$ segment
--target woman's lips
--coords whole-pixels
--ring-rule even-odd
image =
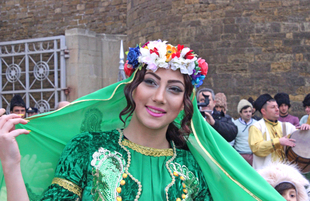
[[[155,107],[151,106],[146,106],[146,109],[149,114],[155,117],[160,117],[164,115],[165,113],[166,115],[166,111],[160,108]]]

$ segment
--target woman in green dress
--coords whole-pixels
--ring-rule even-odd
[[[186,137],[190,132],[189,123],[193,114],[193,105],[190,97],[193,90],[192,80],[190,76],[195,68],[199,69],[196,56],[187,48],[181,47],[177,48],[160,41],[152,41],[142,47],[132,48],[129,54],[129,60],[134,60],[125,67],[134,69],[139,68],[134,79],[124,90],[127,101],[127,107],[120,113],[120,118],[125,122],[126,118],[132,118],[125,128],[102,132],[86,132],[76,136],[66,146],[60,158],[52,184],[43,194],[42,200],[144,200],[193,200],[212,200],[206,181],[199,166],[188,149],[186,143]],[[16,167],[20,158],[14,137],[19,134],[30,132],[23,130],[11,130],[12,126],[17,123],[26,123],[26,121],[19,118],[15,115],[9,115],[1,118],[8,120],[2,127],[2,131],[12,131],[1,135],[7,137],[5,145],[14,152],[10,158],[6,151],[1,157],[7,185],[8,198],[18,196],[27,197],[19,169],[12,171],[11,169]],[[177,64],[173,70],[166,65],[172,60],[176,62],[182,59],[188,64]],[[179,127],[174,121],[183,109],[184,115]],[[17,185],[24,194],[16,193]],[[148,53],[139,53],[140,48],[148,51]],[[150,60],[142,63],[136,62],[139,60]],[[9,178],[15,174],[13,183]],[[15,192],[11,193],[11,182]],[[155,51],[154,55],[150,55],[150,50]]]
[[[141,47],[130,48],[125,67],[127,75],[133,74],[127,79],[81,98],[59,110],[29,118],[30,123],[16,115],[5,115],[0,118],[0,158],[2,165],[0,172],[0,199],[7,197],[9,201],[36,200],[174,200],[279,200],[284,199],[242,159],[220,135],[205,122],[198,110],[193,89],[201,84],[208,71],[208,64],[189,49],[179,45],[175,47],[159,40],[149,42]]]

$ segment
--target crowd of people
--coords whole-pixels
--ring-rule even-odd
[[[11,100],[10,105],[10,113],[13,114],[17,114],[21,116],[21,118],[24,118],[33,116],[39,114],[38,108],[33,107],[29,107],[27,108],[25,103],[21,96],[19,94],[15,94]],[[56,109],[56,110],[70,104],[70,102],[68,101],[60,101],[57,106]]]
[[[308,187],[310,178],[307,174],[308,180],[297,171],[302,168],[288,165],[290,161],[287,161],[285,150],[289,147],[296,147],[295,139],[289,136],[298,129],[306,131],[310,129],[310,121],[309,117],[310,109],[310,94],[306,95],[302,103],[306,113],[299,122],[298,117],[289,114],[290,102],[289,95],[285,93],[278,93],[273,97],[268,94],[261,94],[255,102],[252,98],[240,100],[237,107],[237,111],[241,117],[234,119],[227,114],[227,104],[225,94],[219,93],[222,98],[216,98],[212,89],[206,88],[198,90],[197,98],[200,103],[205,103],[208,97],[208,105],[200,106],[200,111],[207,122],[226,140],[230,143],[233,147],[252,167],[265,175],[267,181],[271,181],[270,174],[279,179],[272,178],[280,183],[275,183],[275,181],[269,183],[273,185],[287,200],[291,200],[293,196],[297,198],[297,186],[302,184],[303,187]],[[304,190],[299,194],[303,195],[297,200],[307,200],[309,199],[304,188],[298,188]],[[282,178],[284,183],[280,181],[281,174],[283,178],[288,178],[294,182],[287,185],[283,185],[288,182]],[[291,171],[285,173],[285,177],[280,172],[278,177],[273,173],[280,170],[283,171]],[[255,111],[260,111],[262,118],[255,116]],[[310,154],[299,157],[309,158]],[[230,127],[227,132],[222,130],[228,127]],[[289,192],[289,189],[294,189],[294,191]],[[308,147],[302,147],[305,149]]]
[[[274,98],[267,94],[260,95],[254,102],[243,99],[239,102],[237,108],[240,118],[235,120],[227,114],[227,99],[223,93],[214,94],[213,89],[205,88],[198,90],[196,100],[193,96],[194,87],[198,88],[207,75],[208,64],[191,50],[181,45],[174,46],[158,39],[129,49],[124,69],[129,78],[72,102],[62,109],[45,115],[39,115],[28,120],[21,118],[26,116],[26,105],[11,104],[11,115],[2,115],[4,111],[0,109],[0,157],[2,168],[0,175],[0,198],[6,198],[10,201],[15,200],[140,200],[242,200],[293,200],[304,201],[308,198],[305,186],[310,184],[295,166],[282,163],[284,158],[284,146],[295,146],[294,139],[289,138],[289,134],[297,129],[310,130],[309,122],[301,124],[282,123],[279,118],[296,123],[296,118],[288,115],[289,102],[287,95],[279,94]],[[278,163],[287,168],[281,168],[289,177],[276,176],[276,182],[271,182],[267,173],[258,172],[269,165]],[[45,173],[36,178],[36,172],[43,172],[55,165],[54,177],[47,186],[44,185],[49,175]],[[21,161],[28,157],[33,161],[33,167],[23,166]],[[253,116],[255,108],[263,116],[260,120]],[[14,138],[28,134],[24,141],[18,141]],[[305,107],[310,105],[308,94],[303,103]],[[34,152],[30,147],[35,144],[40,147]],[[59,157],[58,163],[53,161],[52,157]],[[1,179],[3,174],[5,181],[5,186]],[[66,146],[59,146],[65,140]],[[22,99],[17,96],[12,99]],[[55,146],[48,147],[49,143]],[[60,149],[62,154],[57,154]]]

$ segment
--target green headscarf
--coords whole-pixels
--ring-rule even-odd
[[[43,114],[28,118],[31,121],[26,125],[17,125],[16,128],[24,128],[32,132],[27,135],[21,135],[17,137],[20,151],[22,157],[21,164],[22,172],[28,193],[31,200],[38,200],[40,196],[51,183],[58,160],[67,142],[77,134],[87,131],[105,131],[124,127],[123,122],[119,118],[119,114],[126,105],[126,100],[124,94],[124,87],[134,79],[135,72],[131,77],[78,99],[70,104],[56,111]],[[282,196],[275,191],[210,125],[202,117],[198,109],[195,96],[193,95],[194,112],[191,124],[191,128],[193,132],[189,137],[188,144],[190,150],[201,167],[211,192],[213,200],[234,200],[238,201],[261,200],[284,200]],[[6,194],[5,184],[2,170],[0,166],[0,200],[5,200]],[[180,115],[177,119],[183,119]]]

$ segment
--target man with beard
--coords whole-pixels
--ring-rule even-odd
[[[253,107],[251,103],[248,101],[244,99],[243,99],[238,103],[237,110],[240,116],[241,117],[233,121],[238,128],[238,133],[235,140],[234,147],[239,154],[251,165],[252,165],[253,161],[253,154],[249,146],[248,142],[249,128],[252,124],[256,122],[256,120],[252,118],[252,111]]]
[[[264,94],[259,96],[255,103],[257,110],[260,111],[263,117],[260,121],[255,122],[249,129],[249,140],[248,138],[249,145],[253,153],[253,169],[259,169],[271,162],[280,161],[284,161],[285,159],[284,146],[295,147],[295,140],[288,137],[288,133],[289,134],[293,133],[296,129],[291,123],[283,122],[278,121],[279,115],[279,110],[277,102],[268,94]],[[310,130],[310,125],[306,124],[302,124],[300,130]],[[283,128],[285,129],[283,134]]]
[[[298,117],[294,116],[289,114],[289,108],[291,107],[290,102],[289,95],[285,93],[277,93],[274,97],[278,105],[279,109],[279,115],[280,115],[278,120],[282,122],[289,122],[295,126],[296,127],[300,126],[299,125],[299,121]]]

